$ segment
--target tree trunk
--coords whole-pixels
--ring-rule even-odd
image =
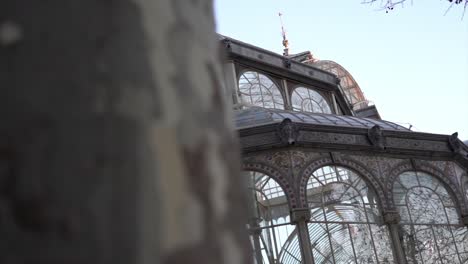
[[[40,1],[4,0],[0,5],[0,263],[247,263],[242,196],[240,187],[238,151],[229,113],[224,106],[214,29],[212,1],[160,0],[121,0],[77,1],[55,0]]]

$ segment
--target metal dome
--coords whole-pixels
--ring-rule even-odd
[[[319,60],[309,64],[320,69],[327,71],[336,75],[340,80],[340,85],[343,92],[349,102],[354,110],[362,109],[367,107],[370,103],[365,97],[361,89],[356,81],[348,71],[344,67],[337,63],[333,61],[325,60]]]

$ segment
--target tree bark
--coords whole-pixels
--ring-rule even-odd
[[[223,102],[212,2],[207,0],[190,1],[180,0],[121,0],[77,1],[55,0],[39,1],[7,0],[0,3],[0,234],[0,263],[247,263],[244,208],[239,175],[239,154],[229,112]]]

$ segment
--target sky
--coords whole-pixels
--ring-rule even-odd
[[[399,6],[387,13],[379,7],[380,0],[372,5],[362,4],[360,0],[333,1],[324,0],[215,0],[215,11],[218,33],[246,42],[277,53],[282,53],[281,27],[278,12],[282,13],[283,22],[290,45],[290,54],[310,50],[315,58],[335,61],[347,69],[359,84],[367,99],[374,102],[382,118],[408,127],[411,123],[413,131],[441,134],[459,133],[459,139],[468,140],[468,9],[462,21],[463,8],[455,6],[444,15],[450,3],[444,0],[409,0],[403,7]]]

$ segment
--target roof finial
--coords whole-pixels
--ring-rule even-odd
[[[288,56],[289,54],[289,45],[288,41],[286,37],[286,33],[283,24],[282,18],[282,14],[280,11],[278,14],[280,18],[282,33],[283,40],[282,43],[284,47],[283,54],[284,56]]]

